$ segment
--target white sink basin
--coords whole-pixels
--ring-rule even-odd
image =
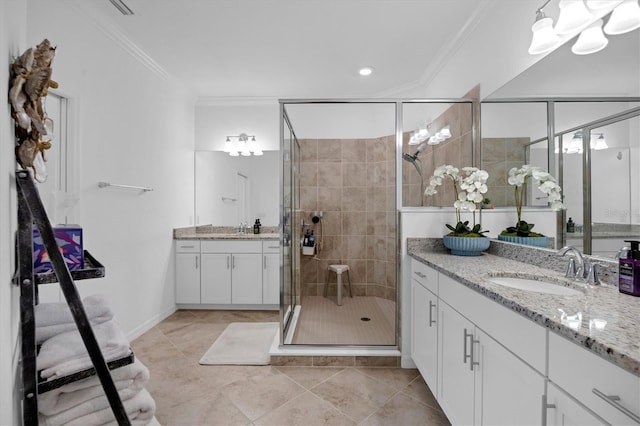
[[[496,284],[517,289],[542,293],[566,296],[578,296],[583,293],[578,290],[555,283],[524,278],[514,277],[489,277],[489,281]]]

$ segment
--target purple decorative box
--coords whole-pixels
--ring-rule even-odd
[[[84,256],[82,232],[82,228],[78,225],[59,225],[53,228],[56,241],[69,270],[76,270],[84,268]],[[33,263],[34,273],[45,273],[53,271],[48,254],[44,246],[42,238],[36,228],[33,229]]]

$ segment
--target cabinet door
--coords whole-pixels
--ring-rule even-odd
[[[232,278],[231,303],[236,304],[262,304],[262,255],[258,253],[237,253],[232,255]]]
[[[231,254],[211,253],[204,253],[202,256],[201,293],[202,291],[201,303],[218,304],[231,304],[231,264],[232,258]]]
[[[436,296],[415,280],[412,280],[412,305],[411,338],[412,342],[411,349],[411,354],[412,358],[430,389],[435,393],[437,388],[438,366],[437,362],[438,334],[437,330],[438,312],[438,300]]]
[[[176,303],[200,303],[200,271],[200,255],[192,253],[176,253],[175,257],[176,279],[176,293],[175,295]]]
[[[544,392],[544,377],[522,361],[488,335],[476,328],[476,339],[479,343],[474,346],[479,364],[476,368],[476,424],[487,425],[537,425],[542,424],[542,414],[541,405]]]
[[[265,253],[263,256],[263,276],[262,299],[263,304],[280,304],[280,258],[279,253]]]
[[[439,389],[437,398],[441,407],[452,424],[459,425],[471,425],[474,421],[474,367],[471,363],[471,356],[474,344],[474,325],[447,304],[440,300],[439,305],[440,320],[439,329],[438,361],[439,369],[438,381]]]
[[[606,424],[585,407],[574,400],[558,389],[553,383],[549,383],[547,393],[547,406],[546,411],[547,425],[552,426],[578,426],[601,425]]]

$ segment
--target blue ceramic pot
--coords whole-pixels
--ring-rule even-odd
[[[536,237],[530,237],[508,236],[498,235],[498,240],[519,244],[547,248],[548,246],[548,237],[544,236]]]
[[[469,237],[447,236],[443,236],[443,242],[446,247],[451,250],[451,254],[463,256],[480,256],[484,250],[488,249],[490,245],[490,239],[486,237]]]

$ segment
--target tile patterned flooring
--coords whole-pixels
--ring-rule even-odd
[[[279,320],[276,311],[214,311],[180,310],[131,343],[136,356],[149,368],[151,376],[147,388],[157,403],[156,419],[163,425],[392,425],[449,425],[448,421],[417,371],[412,369],[372,367],[203,366],[198,364],[200,358],[229,323],[245,321],[263,322]]]

